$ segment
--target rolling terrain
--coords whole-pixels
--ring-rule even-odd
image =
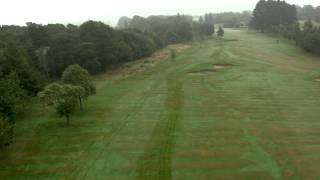
[[[51,108],[45,108],[35,101],[16,123],[16,134],[15,143],[5,151],[0,160],[0,179],[185,179],[258,179],[320,179],[320,82],[316,81],[320,74],[320,58],[307,54],[286,40],[281,40],[278,44],[276,39],[244,29],[242,30],[227,30],[224,39],[211,39],[200,43],[196,41],[189,47],[178,53],[176,59],[172,60],[168,56],[150,58],[136,65],[145,69],[128,75],[124,70],[95,77],[97,88],[97,95],[89,98],[85,103],[85,111],[79,111],[71,117],[71,126],[67,127],[62,119],[56,116]]]

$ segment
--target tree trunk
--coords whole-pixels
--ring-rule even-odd
[[[83,110],[82,99],[79,95],[79,102],[80,110]]]

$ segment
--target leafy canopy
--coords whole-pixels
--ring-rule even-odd
[[[79,86],[83,88],[84,90],[84,96],[85,98],[96,93],[96,89],[91,79],[91,77],[88,71],[79,66],[80,65],[74,64],[76,65],[71,65],[67,67],[67,68],[63,73],[62,78],[62,82],[66,84],[70,84],[75,86]]]
[[[47,104],[47,105],[54,106],[55,109],[57,114],[63,117],[66,117],[68,125],[69,123],[69,118],[75,109],[77,105],[77,101],[79,96],[83,96],[85,92],[85,90],[80,86],[67,85],[63,85],[55,83],[51,83],[53,84],[49,84],[42,92],[39,93],[40,102],[41,101]]]

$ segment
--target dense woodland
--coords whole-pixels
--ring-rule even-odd
[[[310,20],[319,20],[316,11],[320,7],[316,8],[310,8],[315,10],[314,11],[308,10],[310,6],[305,6],[301,10],[294,5],[290,5],[284,1],[260,0],[256,6],[255,10],[253,12],[253,17],[251,23],[252,27],[261,31],[285,37],[286,38],[295,41],[298,46],[302,47],[305,51],[313,53],[320,54],[320,27],[314,25],[314,23]],[[302,26],[300,24],[298,21],[298,15],[300,18],[300,20],[306,20]],[[308,12],[314,12],[312,13],[306,13]]]
[[[315,7],[311,5],[306,5],[302,7],[298,6],[296,6],[297,10],[297,16],[299,20],[311,20],[315,21],[320,22],[320,6]]]

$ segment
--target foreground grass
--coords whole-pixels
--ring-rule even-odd
[[[320,177],[319,169],[320,163],[320,83],[313,80],[320,75],[320,59],[306,54],[288,42],[284,41],[278,44],[276,40],[257,33],[244,30],[227,30],[225,40],[209,40],[201,44],[195,43],[192,48],[179,54],[176,60],[164,60],[154,67],[127,77],[120,78],[110,75],[97,77],[98,94],[87,101],[83,112],[78,112],[73,116],[71,127],[64,126],[64,120],[55,116],[51,109],[44,109],[36,103],[25,116],[17,122],[17,132],[16,143],[1,156],[0,165],[0,179],[182,179],[258,179],[315,179]],[[211,68],[218,63],[234,65],[227,68],[204,74],[188,74],[188,72]]]

